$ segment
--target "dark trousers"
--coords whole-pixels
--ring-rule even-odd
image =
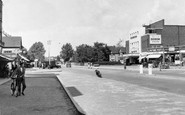
[[[21,78],[19,76],[16,80],[16,85],[17,91],[17,95],[20,95],[21,93]]]
[[[22,90],[23,93],[26,88],[25,78],[23,78],[25,77],[21,78]]]

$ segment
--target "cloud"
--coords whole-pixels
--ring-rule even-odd
[[[173,24],[171,25],[175,24],[174,25],[178,24],[185,25],[184,21],[185,17],[185,12],[183,4],[185,4],[185,1],[183,0],[178,0],[178,2],[174,0],[159,0],[155,1],[155,2],[154,6],[151,11],[147,14],[147,18],[150,22],[154,22],[162,19],[165,19],[167,24]]]

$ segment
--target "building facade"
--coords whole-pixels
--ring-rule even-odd
[[[184,56],[183,55],[185,47],[185,25],[165,25],[165,23],[164,19],[159,21],[158,21],[148,25],[144,25],[143,27],[145,28],[145,36],[144,34],[141,38],[141,52],[156,53],[162,54],[165,53],[165,58],[169,58],[170,62],[175,62],[176,59],[177,61],[177,56],[179,60],[182,60]]]
[[[11,37],[2,37],[2,41],[4,42],[4,46],[2,50],[2,53],[7,56],[13,58],[15,58],[16,57],[18,53],[22,52],[23,47],[22,44],[22,38],[19,36],[13,36]]]
[[[2,53],[2,48],[4,44],[2,41],[2,0],[0,0],[0,53]]]
[[[142,37],[145,33],[145,32],[144,28],[136,28],[132,30],[131,30],[129,34],[129,53],[133,54],[137,54],[141,53],[141,35]]]
[[[126,48],[124,47],[108,46],[111,51],[111,54],[109,56],[109,61],[114,62],[118,62],[124,60],[122,59],[123,55],[124,54],[126,53]]]
[[[139,60],[138,59],[141,52],[141,38],[145,33],[145,29],[141,27],[140,28],[136,28],[132,29],[129,33],[129,38],[126,42],[125,45],[126,43],[126,54],[123,55],[124,58],[127,64],[127,65],[134,64],[138,64],[139,62]]]

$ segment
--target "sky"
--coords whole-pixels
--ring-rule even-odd
[[[21,36],[22,38],[23,46],[28,49],[36,42],[42,42],[46,51],[45,56],[48,56],[48,51],[50,50],[50,56],[58,56],[62,46],[67,43],[71,43],[74,49],[81,44],[85,44],[93,46],[94,42],[100,42],[104,43],[108,45],[116,45],[120,39],[124,42],[128,39],[130,30],[134,28],[142,27],[143,24],[149,24],[165,18],[165,24],[170,25],[185,25],[185,0],[3,0],[3,30],[7,33],[13,36]],[[50,48],[47,44],[47,40],[51,40]]]

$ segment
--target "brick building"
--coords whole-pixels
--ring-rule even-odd
[[[143,25],[143,26],[145,29],[145,36],[144,34],[141,38],[141,52],[159,53],[159,54],[163,52],[163,50],[165,54],[164,56],[169,58],[171,62],[175,62],[176,58],[179,57],[178,60],[182,60],[184,56],[185,48],[185,25],[165,25],[165,23],[164,19],[159,21],[158,21],[148,25]]]

